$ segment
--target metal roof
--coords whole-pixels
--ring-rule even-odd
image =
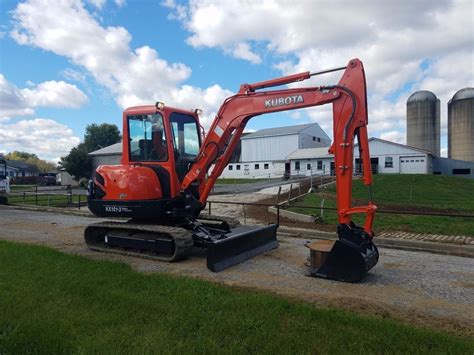
[[[404,144],[394,142],[379,138],[374,137],[370,137],[372,138],[369,138],[369,142],[375,140],[389,144],[390,144],[414,150],[428,154],[433,156],[435,155],[431,152],[430,151],[415,147]],[[353,145],[355,146],[354,147],[358,146],[358,143],[357,143]]]
[[[272,128],[262,129],[252,133],[246,136],[241,138],[242,140],[246,139],[250,139],[263,137],[267,137],[285,135],[290,135],[297,134],[302,131],[313,126],[317,126],[325,136],[319,138],[330,139],[327,135],[320,127],[317,123],[310,123],[308,124],[295,125],[289,126]]]
[[[468,88],[464,88],[456,92],[453,97],[449,102],[450,103],[459,100],[465,99],[469,99],[474,98],[474,88],[466,87]]]
[[[18,169],[23,171],[32,172],[37,172],[40,170],[35,165],[27,163],[23,161],[13,160],[6,160],[7,166],[8,167],[10,167]]]
[[[287,156],[288,161],[289,160],[300,159],[305,159],[326,158],[332,158],[334,154],[330,154],[328,151],[329,147],[325,147],[321,148],[308,148],[300,149],[296,150]]]
[[[95,156],[114,155],[121,155],[122,153],[122,143],[120,142],[115,144],[114,144],[100,149],[89,153],[90,156]]]
[[[425,101],[427,100],[432,101],[436,101],[437,99],[436,95],[433,93],[429,91],[421,90],[423,91],[418,91],[414,93],[408,98],[407,103],[411,102],[420,101]]]

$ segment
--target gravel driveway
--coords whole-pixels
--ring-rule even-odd
[[[47,245],[65,252],[79,254],[95,259],[119,260],[127,263],[137,270],[143,272],[165,272],[196,277],[233,286],[269,291],[321,305],[341,307],[359,312],[375,314],[384,317],[388,315],[411,323],[429,325],[456,333],[474,335],[474,259],[380,248],[380,261],[363,282],[358,284],[348,284],[320,279],[305,277],[305,262],[309,251],[303,246],[306,240],[280,237],[280,248],[252,259],[219,273],[213,273],[207,270],[204,254],[199,250],[188,259],[178,263],[163,263],[138,258],[99,253],[88,250],[84,244],[82,234],[85,226],[99,220],[86,217],[20,210],[5,206],[0,206],[0,238],[35,244]]]

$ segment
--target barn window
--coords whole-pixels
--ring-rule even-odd
[[[295,161],[295,170],[300,170],[300,162],[299,161]]]
[[[317,141],[320,142],[321,142],[321,140],[318,136]]]
[[[322,170],[323,166],[323,164],[322,160],[318,160],[317,163],[317,170]]]
[[[259,164],[255,164],[254,168],[255,170],[259,170]]]
[[[393,168],[393,158],[391,157],[385,157],[385,168]]]
[[[420,162],[424,162],[424,159],[421,159]]]
[[[311,170],[311,165],[309,162],[307,165],[307,170]]]
[[[228,167],[228,171],[229,169],[230,171],[233,170],[233,166],[231,165],[229,165]]]
[[[239,164],[237,165],[236,166],[236,170],[240,170],[240,168],[241,168]]]
[[[264,169],[269,169],[269,164],[267,163],[264,164]]]

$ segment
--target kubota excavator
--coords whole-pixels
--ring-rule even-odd
[[[219,271],[277,247],[277,225],[259,226],[240,226],[238,221],[199,213],[204,209],[211,189],[227,164],[249,119],[262,114],[310,107],[333,103],[334,140],[329,150],[335,156],[338,220],[337,232],[339,237],[322,266],[310,271],[316,276],[345,281],[358,281],[378,262],[378,251],[372,241],[373,237],[372,225],[376,208],[371,199],[366,206],[351,207],[354,137],[358,137],[360,157],[363,165],[363,182],[370,188],[372,181],[367,130],[368,122],[365,73],[362,62],[353,58],[347,66],[314,73],[306,72],[257,83],[241,85],[239,92],[224,101],[204,138],[199,121],[199,110],[190,111],[169,107],[160,102],[153,105],[127,108],[123,114],[123,149],[121,165],[104,165],[98,167],[88,187],[88,206],[95,215],[102,217],[128,217],[128,222],[103,222],[88,226],[85,231],[85,242],[93,249],[168,261],[178,260],[187,257],[193,247],[202,247],[206,251],[208,268],[213,271]],[[273,90],[264,89],[306,80],[313,76],[339,70],[345,70],[337,85]],[[365,226],[359,227],[350,219],[354,213],[365,213]]]

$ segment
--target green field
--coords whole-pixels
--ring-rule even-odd
[[[465,214],[474,214],[474,180],[461,178],[431,175],[375,175],[373,189],[374,201],[381,210],[421,211],[443,212]],[[399,230],[422,233],[474,236],[474,218],[461,218],[386,214],[378,213],[374,225],[375,231],[384,230]],[[294,202],[293,204],[314,207],[310,209],[293,207],[288,208],[292,211],[305,214],[319,215],[319,207],[323,197],[325,207],[335,208],[335,188],[331,187],[321,193],[310,194]],[[354,198],[367,201],[367,189],[360,180],[354,182]],[[320,224],[336,225],[337,221],[337,212],[326,210]],[[358,216],[353,219],[359,223],[363,219]]]
[[[82,257],[63,254],[48,248],[0,241],[0,354],[39,353],[244,353],[428,353],[473,353],[474,346],[470,339],[453,336],[430,329],[411,326],[386,319],[357,315],[341,310],[323,309],[262,292],[245,291],[193,279],[162,274],[143,274],[132,271],[126,264],[103,261],[93,261]]]

